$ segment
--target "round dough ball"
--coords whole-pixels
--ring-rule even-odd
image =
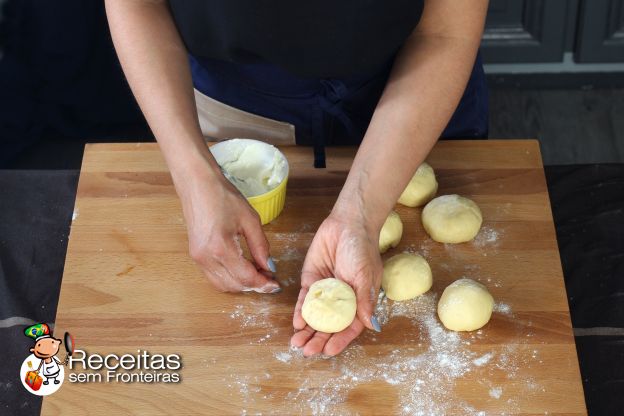
[[[380,253],[386,252],[389,248],[397,246],[401,239],[403,230],[403,225],[399,215],[394,211],[392,211],[387,218],[380,232],[379,243],[379,249]]]
[[[315,282],[311,285],[305,298],[302,308],[302,316],[308,325],[317,331],[328,333],[334,333],[342,331],[346,328],[353,322],[356,312],[356,297],[354,291],[349,285],[342,281],[334,278],[327,278]]]
[[[402,253],[392,257],[384,263],[382,282],[381,285],[387,297],[392,300],[399,301],[412,299],[428,291],[432,285],[432,273],[430,267],[425,259],[418,254]]]
[[[438,185],[433,168],[428,164],[424,162],[418,168],[400,197],[397,203],[410,207],[418,207],[423,205],[430,201],[435,195],[438,189]]]
[[[470,199],[456,195],[444,195],[434,199],[425,206],[422,213],[422,222],[426,232],[430,235],[433,240],[443,243],[460,243],[472,240],[478,233],[482,223],[482,215],[478,206]]]
[[[485,286],[471,279],[463,278],[454,282],[445,289],[439,301],[437,311],[440,319],[446,328],[455,331],[472,331],[480,328],[487,324],[491,316],[494,304],[494,300]]]

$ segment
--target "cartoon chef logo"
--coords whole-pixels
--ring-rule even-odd
[[[66,365],[73,350],[73,339],[69,333],[65,333],[65,347],[67,351],[67,355],[62,362],[56,357],[63,342],[60,339],[54,338],[49,326],[44,323],[39,323],[26,328],[24,332],[26,336],[34,340],[34,344],[30,349],[31,354],[25,359],[21,367],[20,376],[23,385],[30,393],[41,396],[47,396],[57,391],[63,383],[65,374],[64,367]]]

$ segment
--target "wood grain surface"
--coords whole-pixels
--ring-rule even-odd
[[[438,177],[440,194],[458,193],[473,199],[483,211],[484,225],[475,242],[456,245],[437,244],[428,238],[420,223],[420,208],[396,207],[405,225],[401,245],[385,254],[384,258],[406,250],[422,253],[433,268],[434,284],[430,294],[403,306],[384,301],[385,324],[380,335],[366,331],[347,352],[336,358],[305,359],[288,347],[293,309],[299,288],[299,271],[315,230],[330,210],[350,167],[355,148],[327,148],[327,170],[312,169],[312,152],[309,148],[289,147],[283,149],[291,165],[285,209],[279,218],[265,227],[284,292],[277,295],[216,293],[188,256],[186,231],[179,202],[159,149],[156,144],[94,144],[85,149],[57,315],[56,331],[71,331],[79,348],[95,354],[123,354],[146,350],[153,354],[180,354],[183,362],[180,383],[72,383],[67,380],[59,391],[43,400],[43,415],[174,414],[476,414],[522,414],[577,415],[586,413],[567,301],[538,143],[531,140],[448,141],[438,143],[428,158]],[[435,315],[435,299],[448,284],[464,275],[485,283],[499,304],[489,324],[479,332],[456,334],[442,330]]]

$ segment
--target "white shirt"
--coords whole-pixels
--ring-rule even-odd
[[[50,362],[46,363],[44,359],[43,364],[43,375],[46,376],[52,376],[58,374],[60,370],[59,366],[55,359],[52,357]]]

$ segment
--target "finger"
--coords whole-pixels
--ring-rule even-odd
[[[216,289],[222,292],[239,292],[243,289],[243,285],[232,277],[229,271],[219,263],[214,261],[208,261],[206,265],[202,265],[202,270],[204,274],[215,288]]]
[[[323,353],[330,356],[336,355],[342,352],[363,330],[364,326],[359,319],[355,319],[349,327],[342,331],[333,335],[327,342],[323,350]]]
[[[281,289],[278,282],[258,271],[254,265],[243,257],[230,257],[222,260],[223,265],[233,277],[236,280],[243,286],[242,291],[254,291],[260,293],[277,293],[281,291]]]
[[[291,345],[295,347],[299,348],[305,345],[314,334],[315,330],[307,325],[305,328],[295,333],[291,338]]]
[[[326,344],[329,339],[333,334],[316,331],[312,337],[308,341],[305,345],[303,351],[303,355],[306,357],[314,356],[322,352]]]
[[[357,316],[362,323],[368,328],[379,332],[380,328],[376,318],[373,317],[374,306],[377,298],[377,290],[372,283],[372,279],[365,278],[360,285],[356,288],[357,312]]]
[[[251,255],[258,266],[267,271],[274,273],[277,271],[273,260],[270,256],[270,248],[269,243],[262,229],[261,222],[257,216],[252,216],[243,223],[242,232],[246,240]]]
[[[303,318],[301,313],[303,304],[308,291],[307,288],[302,287],[299,293],[298,299],[295,308],[293,318],[293,326],[296,330],[300,330],[306,327],[306,322]]]

